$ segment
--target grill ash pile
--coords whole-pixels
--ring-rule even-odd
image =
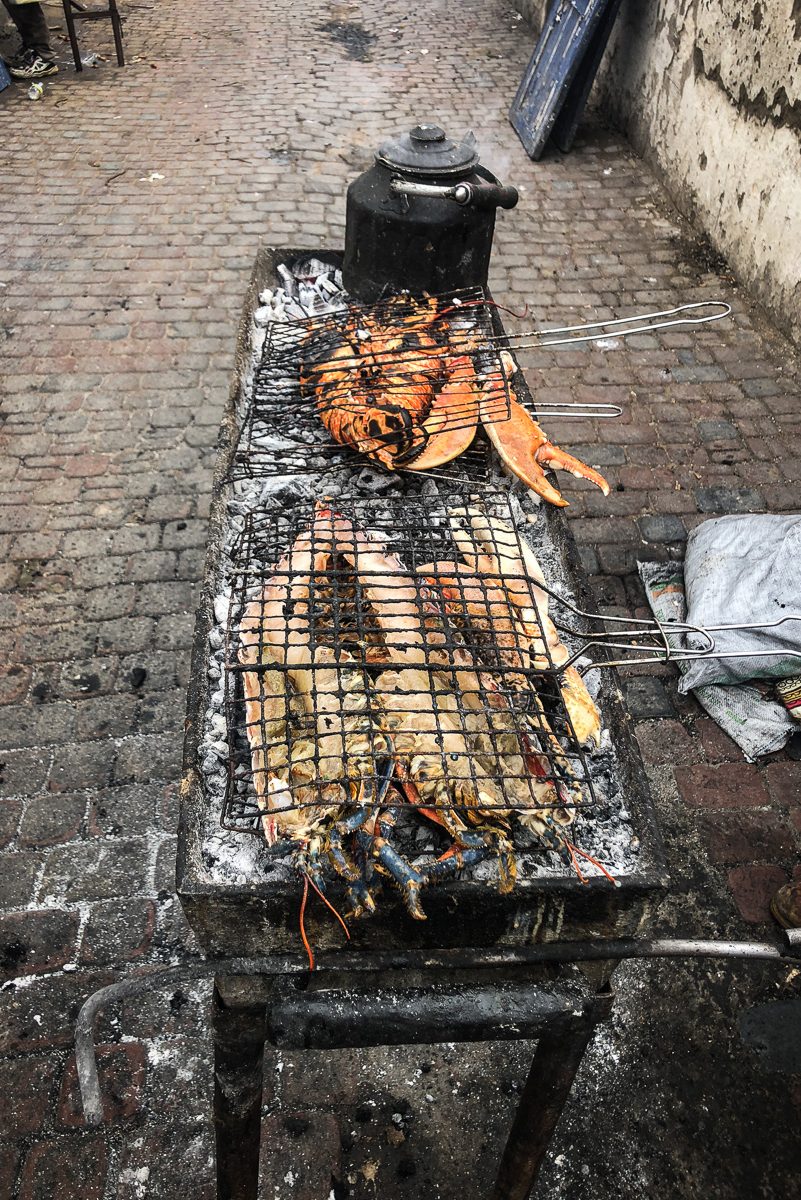
[[[365,464],[363,457],[332,444],[318,417],[305,425],[281,398],[298,396],[300,355],[286,352],[287,322],[349,307],[338,268],[312,257],[278,268],[282,286],[263,290],[253,315],[250,366],[244,373],[237,416],[242,435],[228,487],[228,522],[224,534],[208,657],[209,701],[199,756],[206,789],[201,866],[212,884],[251,884],[268,874],[272,883],[295,875],[288,860],[270,853],[252,818],[242,822],[241,830],[219,826],[227,794],[253,805],[249,749],[243,728],[228,729],[224,662],[236,658],[237,645],[226,646],[226,630],[234,628],[241,614],[242,590],[234,585],[242,577],[238,551],[248,517],[270,515],[272,529],[286,528],[286,546],[298,531],[293,509],[310,507],[320,497],[363,497],[384,510],[382,524],[385,528],[394,507],[383,495],[391,489],[396,512],[399,494],[424,499],[431,526],[447,526],[447,508],[501,490],[509,494],[514,521],[536,554],[551,587],[570,596],[563,559],[551,539],[536,497],[490,462],[482,445],[457,460],[458,476],[389,472]],[[621,791],[616,753],[605,729],[602,747],[590,760],[596,803],[578,816],[571,837],[617,875],[630,875],[636,870],[639,847]],[[570,868],[555,854],[536,844],[516,825],[519,879],[571,875]],[[438,845],[437,833],[413,813],[400,811],[396,833],[398,849],[411,860],[432,852]],[[491,881],[498,875],[495,862],[480,863],[470,874]],[[282,325],[282,354],[269,354],[271,330],[278,322]],[[257,577],[275,564],[259,559],[257,554],[247,565]],[[590,672],[585,682],[596,699],[599,672]],[[482,473],[471,496],[471,472],[480,460]],[[269,464],[270,475],[258,474],[259,463]]]

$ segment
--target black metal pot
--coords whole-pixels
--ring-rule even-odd
[[[456,289],[487,285],[496,207],[513,208],[519,199],[515,188],[505,187],[478,162],[478,150],[472,132],[456,145],[437,125],[423,124],[379,147],[374,166],[351,183],[347,195],[346,239],[343,275],[345,286],[352,295],[368,303],[405,289],[415,295],[444,293]]]

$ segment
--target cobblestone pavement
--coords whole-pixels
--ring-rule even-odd
[[[739,294],[723,263],[677,219],[650,173],[615,135],[591,123],[570,155],[530,164],[504,117],[531,42],[506,0],[203,4],[178,1],[128,6],[126,70],[113,67],[105,25],[83,26],[81,40],[110,60],[76,77],[61,39],[62,72],[35,104],[18,88],[0,95],[0,351],[3,375],[0,534],[0,772],[0,955],[4,977],[0,1070],[5,1101],[0,1196],[100,1200],[213,1195],[210,1070],[203,987],[130,1004],[101,1025],[102,1063],[110,1123],[91,1133],[80,1126],[69,1031],[80,999],[120,973],[196,951],[172,895],[178,765],[188,656],[216,429],[227,388],[237,319],[257,243],[341,246],[346,181],[365,166],[380,137],[432,114],[454,130],[475,128],[488,164],[523,192],[518,210],[501,216],[492,281],[498,299],[547,323],[723,295],[734,300],[734,319],[704,331],[640,337],[614,349],[529,354],[529,379],[555,399],[603,399],[624,405],[622,421],[550,424],[550,433],[608,474],[610,498],[570,480],[572,526],[603,603],[634,610],[643,604],[635,560],[680,558],[688,530],[714,512],[797,509],[801,459],[798,390],[791,351]],[[799,1196],[794,1166],[801,1098],[798,1076],[766,1074],[738,1039],[737,1015],[756,1000],[793,995],[785,975],[700,966],[622,970],[617,1015],[592,1052],[537,1192],[538,1197]],[[485,1195],[525,1064],[526,1048],[441,1046],[401,1053],[272,1056],[267,1063],[262,1194],[266,1197]],[[628,676],[627,690],[667,839],[674,891],[662,918],[665,928],[764,935],[770,892],[796,869],[801,812],[798,765],[783,759],[752,767],[690,700],[678,699],[669,670]]]

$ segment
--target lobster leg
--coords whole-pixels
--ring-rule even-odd
[[[439,859],[425,867],[425,876],[429,882],[434,883],[453,876],[464,869],[478,864],[493,855],[497,855],[500,880],[500,890],[503,894],[512,890],[516,877],[516,865],[510,839],[494,830],[489,830],[484,833],[477,831],[466,831]]]
[[[391,843],[390,838],[395,819],[393,814],[386,812],[378,818],[376,834],[372,837],[364,831],[357,835],[365,850],[379,867],[389,875],[399,888],[406,907],[412,917],[417,920],[425,920],[426,916],[420,904],[419,895],[421,887],[426,883],[427,877],[414,868],[406,859],[395,850]]]

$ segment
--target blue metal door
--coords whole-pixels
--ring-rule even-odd
[[[510,110],[510,120],[530,157],[535,160],[541,156],[557,116],[610,0],[554,0],[543,29]]]

